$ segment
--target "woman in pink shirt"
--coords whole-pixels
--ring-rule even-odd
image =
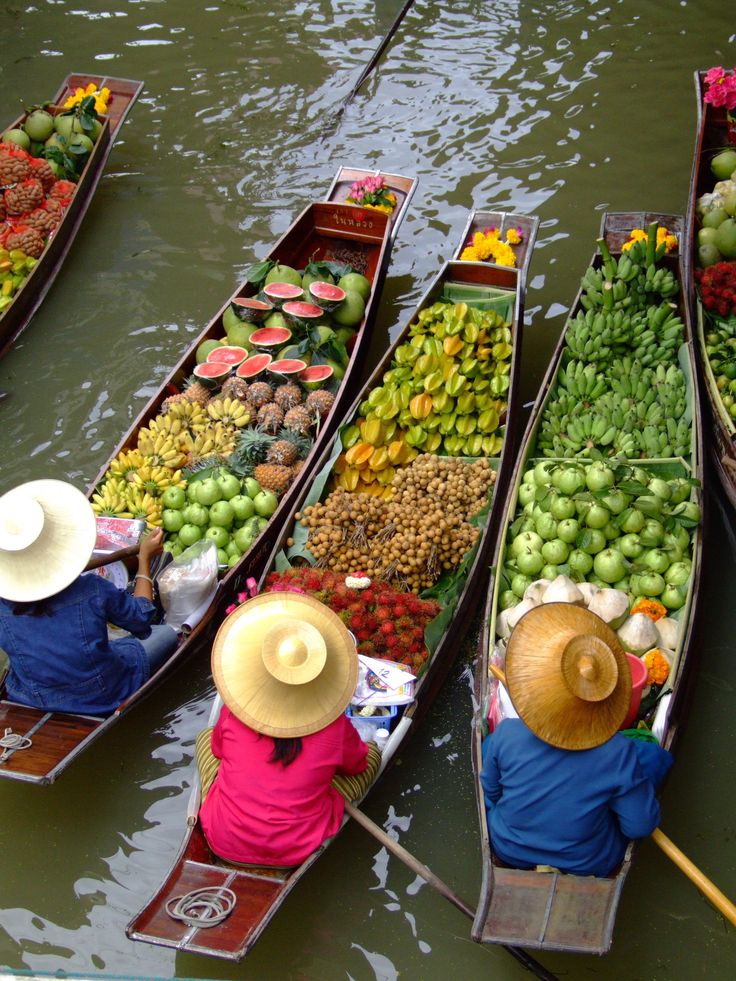
[[[224,704],[214,730],[205,730],[197,739],[197,760],[202,779],[203,803],[199,814],[203,830],[212,850],[224,860],[247,864],[290,866],[299,864],[339,829],[344,814],[344,798],[331,783],[336,776],[359,777],[358,785],[362,790],[373,780],[381,757],[373,745],[363,743],[345,713],[356,686],[358,666],[356,646],[340,618],[310,596],[288,592],[267,592],[238,607],[221,625],[213,645],[212,668],[216,686]]]

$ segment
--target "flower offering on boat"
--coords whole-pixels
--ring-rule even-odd
[[[354,204],[380,211],[390,215],[397,206],[397,197],[390,189],[381,175],[371,175],[353,182],[346,200],[347,203]]]
[[[666,254],[677,250],[678,242],[677,236],[668,231],[665,227],[659,226],[657,230],[656,244],[658,247],[664,244]],[[622,251],[629,251],[634,246],[636,242],[646,242],[648,233],[646,229],[636,228],[631,231],[628,241],[624,242],[622,246]]]
[[[729,111],[736,110],[736,68],[727,70],[719,65],[708,70],[704,76],[705,91],[703,96],[704,102],[717,107],[724,107]]]
[[[498,265],[516,267],[516,255],[512,246],[520,244],[523,239],[523,230],[519,227],[513,227],[507,230],[503,239],[500,229],[496,227],[492,227],[474,233],[468,241],[459,258],[464,261],[490,261]]]
[[[108,110],[108,106],[111,96],[110,89],[104,86],[99,90],[94,82],[90,82],[86,88],[78,87],[75,89],[74,94],[69,96],[64,103],[64,108],[67,109],[73,108],[79,105],[86,99],[92,97],[94,100],[94,109],[100,115],[105,115]]]

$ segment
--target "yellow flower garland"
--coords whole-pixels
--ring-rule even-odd
[[[460,256],[461,261],[491,261],[496,264],[515,268],[516,258],[512,245],[518,245],[522,240],[522,236],[516,228],[509,229],[506,234],[505,240],[501,241],[499,228],[493,228],[474,233],[471,243],[464,248]]]
[[[108,104],[111,94],[109,88],[105,87],[98,91],[95,84],[91,82],[85,89],[80,87],[76,88],[74,94],[68,97],[64,103],[63,108],[67,109],[76,107],[86,98],[90,96],[95,96],[95,110],[100,115],[106,114],[108,109]]]
[[[664,227],[660,226],[657,231],[657,247],[665,242],[665,250],[667,254],[678,246],[678,238],[667,231]],[[647,240],[647,232],[640,228],[636,228],[631,231],[629,240],[622,245],[622,251],[629,251],[637,241]]]

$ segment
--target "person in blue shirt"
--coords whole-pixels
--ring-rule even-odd
[[[505,718],[483,742],[481,781],[493,853],[505,864],[525,870],[546,865],[571,874],[605,876],[613,874],[624,857],[629,840],[648,836],[659,824],[660,811],[655,792],[672,765],[672,756],[656,744],[628,738],[617,731],[627,715],[631,694],[631,677],[626,656],[614,631],[595,615],[571,604],[546,604],[529,611],[517,624],[508,642],[505,670],[507,690],[519,718]]]
[[[163,535],[159,528],[141,541],[133,594],[128,593],[96,574],[82,574],[92,552],[96,536],[95,518],[88,499],[72,485],[59,480],[37,480],[21,485],[0,497],[0,646],[10,660],[5,682],[7,699],[45,710],[103,716],[109,714],[143,685],[177,648],[178,632],[165,624],[150,626],[156,612],[149,562],[162,549]],[[108,623],[128,631],[130,635],[110,641]]]

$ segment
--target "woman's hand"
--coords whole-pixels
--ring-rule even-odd
[[[164,537],[162,528],[155,528],[141,540],[139,552],[139,566],[144,563],[149,566],[152,557],[161,553],[163,546],[163,539]]]

